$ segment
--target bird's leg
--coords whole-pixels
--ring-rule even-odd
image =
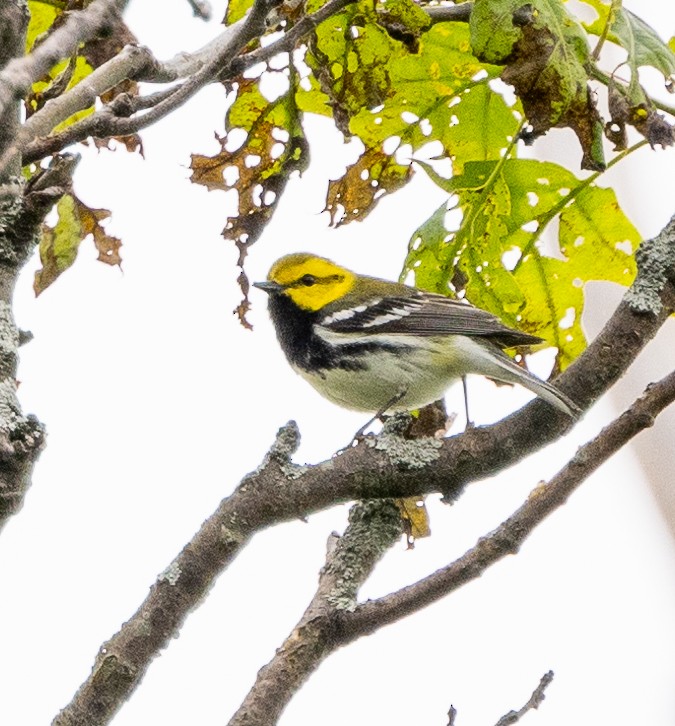
[[[473,428],[474,424],[470,417],[469,411],[468,400],[468,393],[467,380],[465,374],[461,378],[462,382],[465,408],[466,424],[465,431]]]
[[[348,445],[338,450],[335,454],[339,454],[350,448],[356,443],[360,442],[364,437],[365,431],[377,420],[381,420],[383,415],[401,400],[404,398],[407,393],[407,387],[400,390],[383,406],[361,427],[357,431]]]

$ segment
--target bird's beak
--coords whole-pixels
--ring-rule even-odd
[[[272,281],[264,281],[260,282],[254,282],[253,286],[262,290],[268,293],[280,292],[283,288],[283,286],[276,282]]]

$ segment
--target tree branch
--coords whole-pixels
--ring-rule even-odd
[[[545,698],[545,692],[552,681],[554,676],[553,671],[549,671],[542,676],[538,685],[535,689],[526,703],[517,711],[512,710],[500,718],[495,726],[510,726],[520,720],[528,711],[538,709]]]
[[[286,33],[278,40],[266,46],[256,49],[233,60],[229,68],[233,75],[237,75],[259,63],[266,61],[282,52],[290,52],[301,39],[318,26],[322,22],[356,1],[357,0],[331,0],[316,12],[301,19]]]
[[[533,692],[526,704],[517,711],[512,710],[499,719],[496,726],[509,726],[517,721],[530,710],[538,708],[545,698],[545,690],[552,681],[554,676],[553,671],[549,671],[542,676],[537,687]],[[451,704],[448,713],[448,719],[447,726],[455,726],[457,714],[457,709]]]
[[[334,616],[336,612],[354,607],[358,591],[386,551],[400,539],[402,528],[399,510],[390,499],[356,503],[350,511],[349,524],[343,536],[339,537],[334,533],[329,541],[326,563],[320,574],[318,588],[303,616],[269,663],[260,670],[253,688],[230,721],[228,726],[270,726],[275,723],[292,697],[333,649],[333,641],[336,635],[333,631]]]
[[[476,428],[442,441],[430,438],[411,441],[390,434],[366,441],[331,460],[307,468],[290,462],[299,440],[295,424],[286,425],[260,468],[245,478],[230,497],[226,498],[155,584],[138,610],[100,650],[91,674],[55,722],[58,726],[94,726],[107,722],[140,681],[155,655],[175,636],[188,613],[198,605],[215,580],[254,533],[278,523],[305,516],[331,505],[352,500],[416,496],[441,491],[449,498],[456,497],[466,483],[492,475],[563,435],[572,425],[568,417],[540,401],[535,401],[496,425]],[[597,339],[555,383],[585,409],[620,377],[675,308],[675,216],[660,235],[644,244],[637,280]],[[81,714],[102,713],[98,721],[82,720]],[[640,293],[640,287],[650,290],[651,297]]]
[[[21,100],[30,91],[31,85],[48,73],[56,63],[74,54],[80,44],[94,37],[105,26],[112,23],[126,5],[129,0],[93,0],[86,9],[69,13],[67,20],[27,56],[13,59],[0,73],[0,116],[7,107]]]
[[[300,622],[269,664],[261,669],[254,685],[228,726],[273,726],[301,685],[331,653],[359,638],[420,610],[483,574],[487,568],[506,556],[515,553],[537,525],[563,504],[588,476],[639,432],[652,425],[658,413],[675,400],[675,371],[657,384],[653,384],[629,409],[580,450],[549,484],[539,485],[516,512],[458,560],[416,583],[381,598],[354,607],[355,588],[350,591],[343,606],[330,607],[330,603],[342,601],[319,590]],[[524,713],[540,704],[553,674],[548,672],[524,707],[503,716],[496,726],[516,723]]]
[[[526,502],[510,517],[459,559],[418,582],[386,596],[360,605],[351,613],[342,615],[345,644],[421,609],[480,576],[487,568],[507,555],[515,554],[533,530],[550,514],[565,503],[571,494],[608,459],[636,435],[653,424],[657,415],[675,399],[675,371],[657,383],[650,385],[642,396],[618,418],[600,432],[593,440],[581,447],[565,467],[546,484],[541,484],[531,492]]]
[[[66,156],[54,159],[48,168],[37,173],[25,187],[23,193],[0,200],[0,527],[21,508],[27,490],[30,485],[33,467],[44,445],[44,428],[34,416],[23,414],[17,396],[16,372],[18,363],[19,334],[14,321],[11,304],[15,282],[22,267],[34,249],[44,218],[57,200],[70,189],[73,171],[80,157]]]
[[[206,21],[210,20],[212,16],[212,8],[210,4],[207,0],[187,0],[193,11],[194,16]]]
[[[433,23],[442,22],[469,22],[473,6],[473,2],[467,2],[457,5],[448,5],[430,6],[422,7],[430,17]]]
[[[59,98],[52,101],[27,121],[25,130],[21,132],[17,145],[23,153],[24,163],[31,163],[89,137],[122,136],[137,132],[161,119],[187,100],[202,87],[213,81],[236,77],[239,73],[272,56],[291,49],[301,38],[323,21],[356,0],[333,0],[315,13],[302,19],[278,41],[237,58],[237,54],[255,37],[262,10],[250,21],[250,16],[228,28],[215,39],[194,54],[180,54],[170,61],[162,63],[152,58],[144,48],[125,49],[121,61],[117,57],[100,67],[98,76],[93,81],[89,80],[89,87],[75,97],[77,86]],[[154,95],[151,101],[118,97],[91,115],[73,124],[58,134],[47,136],[51,129],[77,111],[91,106],[95,97],[120,82],[126,74],[136,80],[155,82],[168,82],[183,77],[192,77],[163,96]],[[144,115],[134,115],[143,108],[153,109]],[[135,65],[131,63],[133,54]]]

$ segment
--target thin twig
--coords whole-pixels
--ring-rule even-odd
[[[301,19],[285,34],[278,40],[268,45],[245,54],[234,60],[230,66],[232,73],[238,74],[260,62],[266,61],[282,52],[290,52],[301,39],[318,26],[322,22],[356,1],[357,0],[330,0],[327,4],[314,13]]]
[[[608,37],[609,32],[616,16],[617,9],[621,7],[622,0],[612,0],[608,12],[605,24],[596,46],[591,54],[591,59],[596,63],[599,59],[602,48]]]
[[[545,698],[545,691],[553,679],[554,675],[553,671],[549,671],[542,676],[538,685],[535,689],[526,703],[518,711],[512,710],[500,718],[495,726],[510,726],[518,722],[528,711],[538,709]]]
[[[424,11],[428,14],[433,23],[444,22],[469,22],[473,6],[473,2],[467,2],[457,5],[444,5],[423,7]]]
[[[255,684],[227,726],[272,726],[278,719],[288,702],[321,663],[331,650],[332,624],[335,612],[346,611],[355,604],[358,591],[381,558],[401,538],[402,526],[398,508],[389,500],[357,502],[350,510],[349,525],[341,538],[334,534],[329,542],[326,563],[321,572],[318,588],[304,614],[269,663],[259,671]]]
[[[212,16],[212,8],[210,4],[207,0],[186,0],[193,10],[194,16],[206,21],[210,20]]]

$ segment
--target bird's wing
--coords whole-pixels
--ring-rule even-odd
[[[493,341],[502,347],[540,343],[542,339],[505,326],[497,317],[488,312],[464,302],[433,294],[420,292],[410,296],[374,298],[347,308],[328,313],[317,321],[320,326],[337,333],[386,334],[411,334],[429,336],[455,334],[482,337]]]

